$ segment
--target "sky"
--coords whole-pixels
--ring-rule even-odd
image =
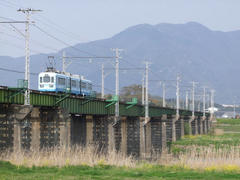
[[[32,54],[41,53],[46,53],[55,52],[69,45],[101,39],[108,38],[131,26],[144,23],[152,24],[165,23],[172,23],[176,24],[194,21],[202,24],[213,30],[228,31],[240,30],[239,12],[240,0],[117,0],[41,0],[0,0],[0,21],[7,21],[2,18],[10,18],[16,20],[25,20],[25,14],[15,11],[20,8],[30,8],[43,10],[43,11],[32,14],[31,19],[35,24],[30,26],[31,38],[30,46]],[[19,32],[24,32],[24,24],[14,24],[15,28],[7,24],[0,24],[0,56],[6,55],[15,57],[24,55],[24,38]],[[42,30],[64,42],[63,44],[41,32]]]

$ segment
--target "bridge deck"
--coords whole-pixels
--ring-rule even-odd
[[[110,103],[104,100],[100,99],[89,99],[85,97],[75,96],[76,95],[71,95],[63,100],[57,104],[56,103],[61,99],[61,95],[56,93],[50,93],[42,92],[34,90],[31,90],[31,105],[38,106],[53,107],[53,106],[65,108],[72,114],[83,114],[106,115],[114,115],[115,109],[114,104],[108,108],[104,107]],[[1,85],[0,90],[0,104],[24,104],[24,95],[16,89],[12,89],[7,87],[2,87]],[[120,101],[120,116],[144,116],[144,107],[141,105],[136,105],[127,110],[128,105]],[[170,108],[166,108],[154,106],[149,106],[149,117],[156,117],[160,116],[164,114],[171,115],[175,115],[177,110]],[[186,115],[190,116],[193,112],[186,110],[180,110],[180,115]],[[201,112],[195,112],[195,116],[201,116],[204,114]],[[206,115],[209,116],[209,114]]]

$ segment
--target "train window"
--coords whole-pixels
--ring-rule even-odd
[[[54,77],[51,77],[51,83],[54,83]]]
[[[43,82],[48,83],[50,82],[50,76],[46,74],[43,78]]]
[[[58,78],[58,84],[61,85],[65,85],[66,84],[65,79],[66,78]]]
[[[92,90],[92,84],[88,84],[88,89],[91,90]]]
[[[40,83],[42,83],[42,77],[40,77]]]
[[[72,87],[76,87],[77,85],[75,80],[71,80],[71,85]]]
[[[86,87],[86,83],[85,82],[81,82],[81,87],[85,89]]]

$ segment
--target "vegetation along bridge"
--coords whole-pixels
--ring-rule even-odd
[[[83,97],[67,94],[45,93],[32,90],[30,95],[31,99],[30,106],[24,105],[24,90],[5,87],[0,87],[0,151],[9,148],[15,151],[23,149],[30,150],[53,147],[57,145],[64,145],[62,146],[96,144],[98,148],[109,150],[116,150],[128,155],[133,155],[139,157],[150,157],[153,152],[162,152],[168,143],[179,139],[187,133],[192,134],[198,134],[207,133],[211,125],[210,115],[207,112],[205,116],[202,112],[197,112],[193,113],[187,110],[179,110],[179,116],[176,116],[176,109],[166,108],[153,106],[149,106],[149,119],[144,117],[145,112],[144,106],[136,104],[136,102],[120,103],[119,108],[120,117],[116,120],[114,104],[118,101],[114,98],[111,100],[106,100],[87,97]]]

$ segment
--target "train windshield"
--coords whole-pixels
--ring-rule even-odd
[[[43,78],[43,82],[45,83],[49,83],[50,81],[50,76],[46,74]]]

